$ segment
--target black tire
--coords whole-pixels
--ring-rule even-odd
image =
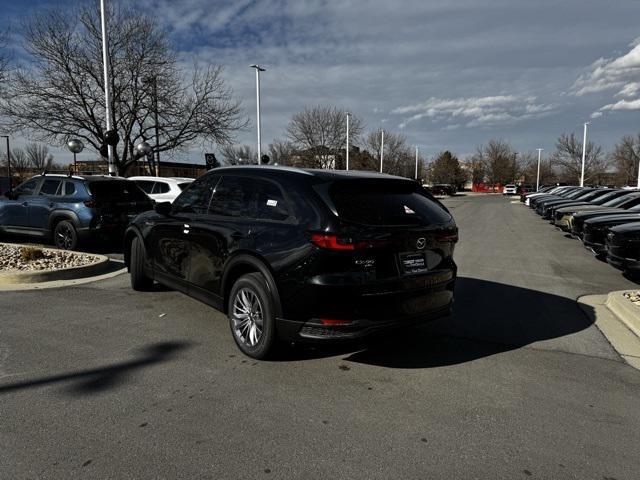
[[[276,335],[274,302],[265,278],[260,273],[252,273],[241,276],[234,284],[229,295],[228,306],[228,317],[232,335],[239,349],[247,356],[257,359],[264,359],[273,354],[276,349]],[[259,316],[262,323],[260,336],[254,344],[250,343],[256,338],[251,336],[251,329],[256,326],[255,333],[261,328],[257,314],[254,321],[249,321],[249,326],[243,330],[245,320],[238,316],[238,312],[243,312],[237,308],[238,302],[242,305],[242,291],[250,298],[252,293],[257,300],[261,315]]]
[[[56,247],[66,250],[75,250],[78,245],[78,237],[76,229],[72,222],[66,220],[62,220],[55,225],[53,236],[53,240]]]
[[[135,236],[132,241],[130,249],[130,280],[132,289],[138,291],[146,291],[152,288],[153,284],[153,280],[147,276],[144,269],[145,259],[145,252],[141,241],[139,237]]]

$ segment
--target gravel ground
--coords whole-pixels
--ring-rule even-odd
[[[625,297],[635,305],[640,307],[640,290],[638,290],[639,291],[625,293],[624,296]]]
[[[21,245],[0,244],[0,271],[26,271],[47,270],[85,266],[98,262],[100,258],[94,255],[82,254],[61,250],[55,250],[47,249],[43,250],[44,257],[40,259],[31,261],[25,261],[21,259],[20,251]]]

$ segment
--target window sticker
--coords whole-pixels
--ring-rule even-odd
[[[274,207],[277,206],[277,200],[268,199],[266,203],[267,203],[267,207],[268,206]]]
[[[412,209],[405,205],[404,208],[405,213],[408,214],[415,214],[415,210],[414,212]]]

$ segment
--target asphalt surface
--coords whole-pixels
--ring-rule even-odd
[[[577,306],[576,297],[636,286],[523,206],[497,196],[461,196],[446,200],[459,225],[461,240],[455,253],[459,269],[455,315],[423,328],[405,331],[363,349],[327,350],[292,349],[273,362],[255,362],[237,351],[224,316],[181,294],[160,288],[146,294],[131,291],[127,275],[78,287],[0,294],[0,478],[270,479],[353,479],[516,478],[638,479],[640,467],[640,373],[625,364]]]

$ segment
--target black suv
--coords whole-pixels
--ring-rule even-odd
[[[122,235],[131,218],[142,212],[153,208],[153,201],[133,182],[123,178],[102,176],[71,176],[48,174],[34,177],[24,182],[0,200],[0,232],[51,238],[57,247],[74,250],[80,242],[92,238],[117,238],[117,246],[121,245]]]
[[[286,167],[246,166],[217,168],[197,179],[172,204],[158,203],[154,212],[147,212],[134,219],[125,234],[125,261],[131,273],[131,283],[134,290],[147,290],[154,280],[182,291],[227,313],[235,341],[244,353],[255,358],[263,358],[272,350],[277,340],[310,340],[353,339],[384,328],[409,325],[447,315],[452,307],[456,268],[452,256],[458,233],[454,220],[445,207],[413,180],[374,173],[295,169]]]

